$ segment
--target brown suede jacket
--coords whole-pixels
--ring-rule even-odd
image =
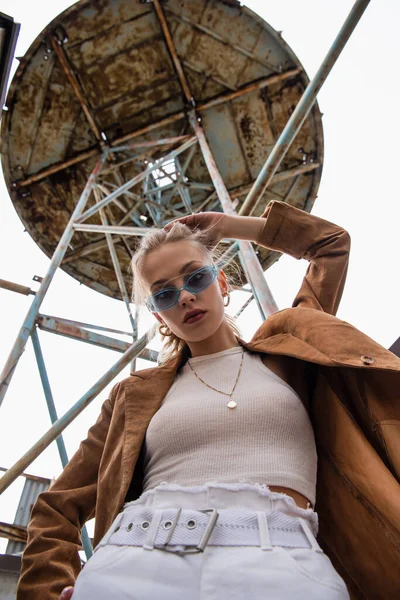
[[[315,433],[318,453],[317,506],[320,522],[319,542],[345,580],[353,599],[358,598],[388,600],[400,598],[400,359],[347,323],[334,317],[341,297],[347,270],[350,241],[348,233],[335,225],[281,202],[273,201],[261,217],[266,220],[258,244],[311,262],[292,308],[272,314],[262,325],[249,343],[242,342],[249,349],[280,361],[287,380],[297,389],[306,383],[309,390],[307,405]],[[73,584],[80,570],[78,550],[81,546],[80,530],[87,520],[95,517],[94,545],[98,543],[126,501],[139,497],[142,487],[142,447],[148,425],[173,382],[180,360],[179,356],[174,362],[137,372],[114,387],[96,422],[63,472],[47,492],[40,495],[33,509],[16,600],[56,600],[64,587]]]

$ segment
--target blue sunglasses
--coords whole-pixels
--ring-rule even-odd
[[[181,291],[186,290],[195,295],[205,289],[213,283],[217,277],[218,271],[215,265],[209,265],[195,271],[189,275],[184,286],[178,289],[174,287],[170,287],[164,288],[156,292],[147,298],[145,303],[150,312],[158,312],[163,311],[174,306],[178,303]]]

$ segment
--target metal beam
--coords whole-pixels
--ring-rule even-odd
[[[27,541],[27,527],[25,526],[10,524],[4,522],[0,522],[0,537],[8,539],[13,542],[26,543]]]
[[[263,271],[254,249],[250,241],[239,240],[238,243],[242,262],[246,262],[246,268],[245,272],[259,306],[262,317],[265,318],[278,310],[278,308],[267,283],[265,279]],[[204,159],[223,209],[226,214],[235,215],[235,213],[232,202],[221,175],[217,167],[214,159],[209,147],[202,127],[194,110],[189,112],[189,119],[198,139],[203,155]]]
[[[50,385],[44,360],[38,335],[36,329],[34,328],[31,335],[33,345],[42,385],[48,409],[51,422],[53,425],[58,419],[58,417]],[[56,441],[62,466],[65,468],[69,461],[64,440],[62,434],[56,438]],[[93,550],[87,530],[86,526],[83,526],[81,534],[83,547],[88,560],[93,554]]]
[[[143,171],[115,190],[113,192],[79,216],[79,218],[75,219],[75,223],[80,223],[97,213],[100,209],[104,207],[135,185],[145,179],[150,173],[158,168],[158,166],[170,159],[183,152],[197,142],[196,138],[192,137],[183,144],[160,159],[156,160],[152,165],[148,167]]]
[[[252,293],[249,298],[246,301],[240,308],[235,315],[234,318],[237,319],[249,305],[254,299],[254,297]]]
[[[224,268],[237,254],[239,250],[238,242],[236,241],[235,241],[226,249],[224,253],[220,256],[219,257],[217,261],[217,266],[220,268]]]
[[[299,67],[279,74],[271,75],[246,85],[234,91],[222,94],[197,106],[196,109],[200,112],[243,96],[252,92],[293,78],[303,71]]]
[[[216,106],[257,90],[295,77],[302,70],[298,69],[294,69],[277,75],[272,75],[246,85],[239,89],[232,92],[227,92],[196,106],[196,110],[200,112]],[[59,162],[23,180],[14,182],[13,186],[17,189],[22,187],[26,187],[32,183],[39,181],[52,174],[84,161],[91,157],[98,156],[101,151],[97,148],[83,152],[67,160]],[[120,144],[168,125],[184,119],[186,115],[184,111],[179,112],[166,117],[115,139],[110,142],[111,147],[117,151],[125,147],[119,147]],[[130,145],[125,146],[128,150]]]
[[[18,180],[13,182],[12,187],[18,189],[29,186],[33,183],[40,181],[48,176],[58,172],[76,164],[83,162],[90,158],[99,156],[102,152],[97,148],[96,148],[82,152],[69,159],[54,164],[49,167],[42,170],[35,174],[30,176],[23,180]]]
[[[58,417],[48,376],[38,335],[35,327],[32,331],[31,337],[37,363],[42,384],[43,389],[45,396],[50,418],[52,424],[59,419]],[[63,437],[61,434],[56,440],[57,445],[62,465],[64,469],[68,462],[68,457]]]
[[[87,245],[77,248],[69,253],[64,257],[62,261],[61,265],[67,264],[79,258],[102,249],[107,246],[107,241],[103,238],[101,240],[87,244]],[[114,241],[115,243],[119,242],[121,238],[116,237]]]
[[[275,173],[272,179],[272,184],[273,184],[303,175],[314,171],[321,167],[321,163],[317,161],[313,162],[314,163],[301,164],[295,167],[281,171]],[[230,196],[238,197],[246,194],[250,191],[254,184],[252,183],[229,189]]]
[[[82,327],[63,322],[62,320],[52,317],[41,316],[37,318],[37,325],[41,330],[49,332],[69,338],[87,343],[111,350],[123,353],[131,346],[131,343],[107,336],[90,331],[87,330]]]
[[[56,317],[48,315],[40,314],[37,319],[37,322],[39,325],[41,320],[51,320],[55,323],[60,323],[72,328],[76,327],[91,330],[105,331],[109,333],[114,333],[131,337],[133,336],[133,333],[94,324],[71,320],[66,318]]]
[[[161,128],[181,120],[185,118],[186,115],[184,111],[180,111],[154,122],[140,128],[132,132],[126,134],[110,142],[112,147],[117,146],[127,141]]]
[[[278,168],[315,102],[318,93],[343,49],[368,5],[371,0],[357,0],[335,40],[314,77],[310,82],[280,136],[266,162],[260,172],[239,212],[240,215],[249,215],[256,209],[261,197],[271,181],[274,174]]]
[[[166,145],[171,145],[175,143],[183,141],[190,138],[190,135],[183,135],[167,138],[162,138],[155,140],[148,140],[140,142],[125,145],[121,146],[113,146],[113,152],[125,151],[133,149],[150,148]]]
[[[96,333],[87,329],[91,327],[98,329],[117,333],[133,337],[133,333],[124,332],[117,330],[109,329],[59,318],[41,315],[36,320],[39,329],[51,333],[107,349],[123,353],[132,345],[132,342],[127,342],[114,338]],[[158,352],[145,347],[138,357],[153,362],[157,362],[158,358]]]
[[[118,257],[111,234],[106,232],[105,235],[109,251],[117,280],[122,298],[127,310],[135,339],[137,332],[137,325],[131,312],[129,296],[126,287]],[[99,210],[101,220],[104,227],[108,227],[108,220],[104,208]],[[99,189],[95,185],[93,192],[97,205],[101,202]]]
[[[67,411],[62,417],[58,419],[48,431],[10,468],[7,471],[0,480],[0,494],[4,492],[15,480],[64,430],[93,400],[131,361],[134,358],[140,354],[140,353],[154,335],[157,329],[154,326],[149,332],[132,345],[114,365],[85,393],[80,400]]]
[[[321,163],[317,161],[312,163],[302,164],[296,167],[275,173],[271,183],[276,183],[305,174],[309,173],[321,167]],[[107,241],[103,239],[96,242],[93,242],[70,252],[63,259],[62,264],[67,264],[76,259],[101,249],[107,246]],[[248,193],[251,189],[253,184],[246,184],[246,185],[230,189],[229,194],[235,197],[238,197]],[[216,195],[215,191],[198,207],[196,207],[196,211],[201,211]],[[138,204],[129,211],[121,221],[120,225],[130,217],[129,213],[137,207],[143,201],[141,200]],[[175,186],[172,184],[158,188],[161,191],[171,189]],[[181,170],[183,175],[187,167],[186,160]],[[158,191],[155,189],[144,193],[149,194]],[[191,152],[195,151],[196,147],[192,146]],[[113,241],[116,243],[121,240],[117,238]],[[116,188],[115,184],[109,184]],[[125,192],[127,195],[131,192]]]
[[[108,225],[107,226],[101,225],[93,225],[80,223],[75,225],[74,226],[74,230],[77,231],[97,233],[101,232],[107,234],[107,233],[111,234],[143,236],[154,228],[146,227],[132,227],[128,226]]]
[[[36,293],[35,291],[28,287],[17,284],[13,282],[11,282],[7,280],[0,279],[0,288],[6,289],[10,291],[18,293],[24,295],[35,295]]]
[[[194,100],[192,95],[184,72],[175,47],[165,16],[160,4],[159,0],[153,0],[153,4],[169,51],[177,74],[186,100],[190,104],[194,105]]]
[[[106,155],[103,155],[98,161],[87,182],[54,253],[48,270],[34,298],[30,308],[25,318],[16,340],[0,376],[0,406],[3,399],[16,366],[25,347],[28,338],[34,326],[35,321],[41,305],[56,271],[60,265],[74,233],[73,225],[78,216],[83,212],[93,187],[97,175],[106,159]]]
[[[54,51],[69,81],[80,104],[92,131],[99,142],[104,143],[104,139],[101,134],[101,132],[95,120],[95,118],[86,100],[80,84],[73,70],[70,65],[69,60],[60,43],[56,36],[52,35],[51,38],[51,43]]]

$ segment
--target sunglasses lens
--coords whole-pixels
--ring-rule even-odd
[[[152,296],[152,304],[155,311],[161,311],[166,309],[172,306],[176,303],[177,294],[177,290],[171,289],[168,289],[160,291]]]
[[[216,276],[215,270],[211,267],[208,266],[198,271],[188,278],[187,283],[188,288],[194,293],[201,291],[213,283]]]

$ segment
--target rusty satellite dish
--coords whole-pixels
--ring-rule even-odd
[[[189,106],[179,81],[153,2],[137,0],[83,0],[63,12],[42,31],[20,62],[9,92],[2,125],[2,161],[6,182],[14,205],[25,227],[35,241],[48,256],[52,255],[91,172],[104,147],[128,147],[118,153],[118,160],[107,163],[99,179],[105,194],[142,172],[152,161],[173,151],[187,134],[193,135],[187,114],[194,104],[199,115],[215,161],[233,200],[239,208],[307,85],[308,79],[299,61],[278,33],[252,11],[232,0],[168,0],[162,3],[162,8],[193,99]],[[108,223],[145,227],[161,226],[172,218],[201,210],[222,210],[199,147],[195,144],[107,207]],[[322,170],[323,146],[321,115],[316,104],[287,154],[255,214],[259,214],[270,199],[276,198],[310,211],[317,193]],[[61,267],[74,278],[96,290],[115,298],[121,297],[111,258],[103,233],[78,231],[74,235]],[[136,237],[114,236],[116,251],[124,275],[128,281],[130,257],[137,243]],[[257,248],[265,270],[278,256],[263,248]],[[102,224],[97,213],[87,223]],[[158,146],[148,144],[155,140],[161,140]]]

